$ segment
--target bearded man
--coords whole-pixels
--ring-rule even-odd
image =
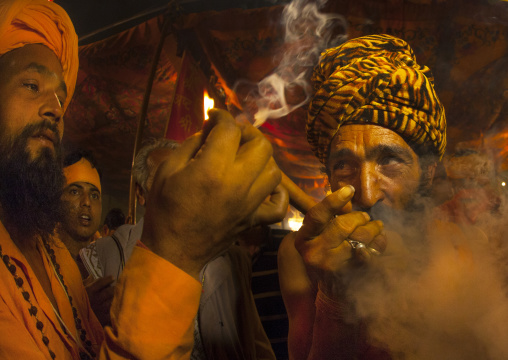
[[[204,131],[188,139],[175,153],[171,167],[161,164],[152,186],[153,198],[147,206],[142,240],[148,249],[135,249],[119,281],[111,313],[113,325],[104,331],[92,311],[77,266],[65,246],[52,235],[55,225],[61,218],[60,198],[64,183],[59,145],[63,132],[63,114],[73,94],[78,68],[77,37],[69,17],[57,4],[43,0],[1,0],[0,5],[0,178],[0,252],[4,265],[0,267],[0,354],[3,359],[69,359],[110,358],[167,359],[189,357],[193,344],[193,327],[201,292],[199,273],[207,262],[230,246],[230,237],[258,219],[275,221],[285,214],[277,207],[257,209],[280,182],[281,175],[271,156],[271,146],[255,128],[237,125],[228,112],[216,110],[210,112],[210,121]]]
[[[437,162],[444,154],[446,143],[446,121],[443,107],[433,87],[433,77],[428,68],[417,64],[412,50],[405,41],[388,35],[372,35],[350,40],[336,48],[325,51],[313,73],[314,96],[309,107],[307,126],[307,136],[313,151],[325,167],[332,193],[307,212],[301,229],[285,238],[278,253],[281,288],[290,321],[289,342],[290,359],[384,359],[411,354],[415,358],[438,358],[464,343],[475,344],[463,351],[477,357],[485,347],[467,325],[471,313],[463,315],[428,305],[439,304],[442,298],[431,298],[445,288],[455,289],[448,294],[452,310],[464,305],[462,293],[472,295],[484,287],[473,269],[474,248],[485,238],[479,230],[429,220],[424,194],[431,184]],[[449,330],[446,323],[429,327],[430,316],[438,320],[444,313],[456,315],[465,331]],[[430,352],[426,340],[441,340],[446,335],[448,343],[441,341],[438,355]],[[427,314],[420,314],[418,305],[431,307]],[[491,299],[501,297],[497,282]],[[458,280],[450,274],[462,274]],[[443,285],[448,279],[453,285]]]

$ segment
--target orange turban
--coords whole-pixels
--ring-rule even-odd
[[[65,111],[72,97],[75,87],[79,63],[78,54],[78,40],[72,23],[68,15],[58,4],[45,0],[0,0],[0,56],[12,50],[31,44],[42,44],[46,46],[56,54],[62,66],[64,79],[67,87],[67,99],[64,105]]]
[[[307,137],[312,149],[321,162],[326,164],[331,142],[342,124],[373,124],[387,128],[397,133],[413,148],[429,150],[440,157],[444,154],[446,143],[446,120],[443,106],[434,89],[433,77],[428,67],[418,65],[412,50],[405,41],[389,35],[370,35],[350,40],[335,48],[326,50],[322,55],[319,63],[314,70],[313,77],[314,94],[309,107],[307,122]]]
[[[75,163],[64,168],[63,170],[66,180],[66,186],[78,182],[84,182],[93,185],[101,192],[101,183],[98,171],[96,168],[92,167],[92,165],[86,158],[82,158]]]

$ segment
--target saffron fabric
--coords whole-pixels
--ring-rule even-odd
[[[149,360],[168,359],[189,359],[193,343],[194,319],[197,313],[201,291],[201,284],[194,278],[152,252],[136,245],[122,275],[119,279],[112,305],[111,314],[112,327],[105,327],[106,340],[101,350],[101,359],[145,359]]]
[[[37,329],[35,318],[29,312],[30,305],[24,298],[13,277],[3,262],[0,266],[0,330],[0,359],[50,359],[48,347],[43,343],[41,331]],[[42,322],[44,335],[49,339],[49,347],[56,355],[56,359],[79,359],[78,345],[74,339],[63,330],[47,296],[26,259],[13,242],[2,223],[0,223],[0,243],[3,254],[9,256],[17,269],[16,273],[23,281],[24,290],[28,292],[32,303],[37,309],[37,318]],[[82,282],[80,273],[66,246],[55,238],[51,246],[53,250],[68,292],[72,299],[73,304],[95,352],[98,354],[104,338],[102,327],[91,309],[89,301]],[[46,257],[41,255],[61,317],[72,334],[77,334],[73,313],[70,303],[53,270],[52,266]],[[37,246],[42,254],[42,241],[38,239]]]
[[[417,147],[430,146],[430,150],[440,157],[444,154],[446,143],[446,120],[443,106],[434,89],[433,76],[428,67],[418,65],[412,49],[405,41],[389,35],[371,35],[350,40],[337,47],[326,50],[322,55],[319,64],[315,67],[312,78],[314,90],[314,95],[309,106],[306,129],[307,137],[313,151],[320,161],[325,165],[331,141],[342,125],[350,123],[371,124],[382,126],[398,133],[410,146]]]
[[[100,359],[174,359],[189,358],[193,343],[194,319],[197,313],[201,291],[201,284],[188,274],[148,250],[136,246],[117,287],[111,311],[112,327],[106,327],[105,333],[92,311],[77,267],[69,252],[60,241],[54,240],[53,249],[67,288],[87,336]],[[30,305],[24,298],[13,277],[5,265],[0,265],[0,359],[51,359],[48,348],[43,342],[41,331],[37,329],[35,319],[29,312]],[[37,317],[43,324],[44,335],[48,337],[50,349],[56,354],[56,359],[79,359],[78,345],[73,338],[64,332],[42,287],[24,256],[12,241],[4,227],[0,222],[0,244],[3,254],[9,256],[17,269],[17,275],[24,280],[24,288],[29,294],[33,305],[37,307]],[[71,306],[47,259],[43,256],[45,266],[60,314],[72,334],[76,333]],[[38,248],[43,246],[39,241]]]
[[[92,166],[90,162],[84,158],[82,158],[77,162],[64,168],[63,170],[66,180],[66,186],[78,182],[84,182],[93,185],[101,192],[101,183],[99,175],[97,169]]]

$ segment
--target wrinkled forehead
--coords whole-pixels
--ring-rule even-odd
[[[48,77],[53,77],[65,85],[62,66],[58,58],[55,53],[44,45],[40,44],[30,44],[10,51],[0,56],[0,70],[3,76],[13,75],[22,71],[32,71]]]
[[[332,140],[330,148],[330,156],[336,151],[345,148],[357,152],[361,152],[373,147],[388,145],[396,145],[404,148],[411,149],[407,142],[397,133],[387,128],[376,125],[362,124],[348,124],[341,126]]]

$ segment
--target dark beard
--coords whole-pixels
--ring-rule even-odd
[[[56,225],[62,217],[63,212],[60,197],[65,182],[62,169],[62,157],[59,143],[55,144],[56,157],[51,150],[43,147],[35,159],[31,160],[27,148],[29,137],[43,129],[49,129],[58,135],[58,131],[56,125],[44,120],[43,122],[25,127],[20,135],[13,139],[2,139],[0,146],[0,202],[3,212],[4,224],[11,235],[24,239],[30,239],[37,235],[47,239],[53,234]]]

